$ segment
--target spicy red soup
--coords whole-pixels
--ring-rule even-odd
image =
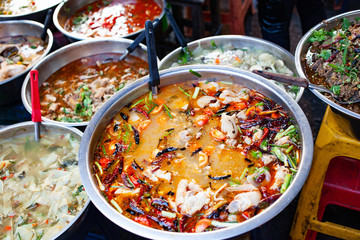
[[[235,225],[260,213],[280,197],[286,190],[296,174],[301,154],[301,147],[298,130],[288,114],[276,103],[260,93],[236,84],[218,82],[190,81],[160,88],[158,95],[152,96],[151,92],[140,97],[122,109],[108,124],[98,142],[93,159],[93,169],[101,191],[113,207],[125,216],[141,224],[158,229],[180,232],[197,232],[210,231]]]
[[[153,0],[116,0],[110,1],[102,0],[87,5],[78,10],[65,24],[65,28],[67,31],[83,35],[87,37],[112,37],[116,36],[118,37],[127,35],[145,28],[145,20],[152,20],[159,16],[162,10],[160,6],[156,4]]]
[[[123,54],[115,53],[108,53],[106,54],[101,54],[84,57],[68,64],[60,69],[52,75],[41,85],[40,91],[41,111],[43,116],[49,119],[64,122],[83,122],[90,121],[91,117],[101,106],[110,97],[127,84],[132,82],[148,74],[148,66],[147,62],[137,57],[130,55],[120,62],[119,57]]]

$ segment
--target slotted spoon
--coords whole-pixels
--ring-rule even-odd
[[[308,79],[304,78],[288,76],[280,74],[269,72],[258,70],[253,70],[252,72],[257,74],[268,79],[269,79],[287,84],[294,85],[301,87],[318,90],[320,92],[325,92],[331,95],[331,96],[335,101],[336,102],[340,104],[351,104],[360,102],[360,98],[355,99],[354,97],[352,98],[348,101],[342,101],[339,97],[339,96],[335,94],[329,89],[325,87],[313,84],[308,81]]]

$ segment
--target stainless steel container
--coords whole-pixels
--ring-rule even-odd
[[[76,231],[85,218],[88,210],[88,206],[90,203],[90,199],[88,199],[83,208],[74,218],[70,223],[54,236],[50,240],[61,239],[69,239]],[[8,139],[17,136],[25,134],[34,134],[34,123],[29,121],[30,122],[24,122],[8,126],[4,128],[0,129],[0,139]],[[45,134],[50,132],[63,133],[71,133],[77,140],[81,140],[83,134],[80,130],[71,127],[67,127],[57,123],[45,123],[43,122],[40,126],[40,133]]]
[[[36,11],[22,14],[2,15],[0,15],[0,21],[17,20],[33,20],[39,22],[44,23],[45,18],[48,10],[50,9],[54,9],[62,0],[48,0],[46,1],[42,0],[38,0],[40,1],[35,1],[37,7]],[[18,0],[12,0],[13,2],[16,1],[20,1]]]
[[[42,33],[43,29],[43,25],[37,22],[25,20],[18,20],[16,21],[12,21],[0,22],[0,38],[11,36],[19,36],[19,35],[40,37]],[[16,101],[20,99],[21,94],[20,93],[22,84],[26,75],[34,64],[36,64],[36,62],[31,65],[23,72],[0,83],[0,106],[8,104]],[[37,62],[41,61],[42,58],[49,53],[52,47],[54,41],[52,33],[50,30],[47,30],[47,34],[46,38],[47,46],[43,55]]]
[[[222,35],[218,36],[214,36],[201,39],[188,43],[189,50],[193,51],[199,46],[205,49],[211,49],[214,42],[218,46],[229,44],[239,49],[248,47],[258,49],[272,54],[276,57],[283,60],[285,64],[293,73],[297,74],[297,69],[294,63],[294,56],[289,52],[283,48],[275,44],[265,40],[253,37],[237,35]],[[180,47],[173,51],[163,58],[160,62],[159,69],[165,69],[170,68],[172,64],[178,62],[180,55],[182,52],[182,48]],[[304,88],[300,88],[295,100],[298,102],[303,94]]]
[[[57,6],[54,12],[53,17],[53,21],[56,28],[67,37],[70,42],[72,42],[87,39],[92,39],[85,36],[80,34],[70,32],[66,30],[65,30],[64,26],[67,20],[81,8],[98,0],[69,0],[63,2]],[[163,0],[153,0],[162,8],[162,12],[158,18],[161,19],[164,14],[165,1]],[[134,37],[139,33],[144,30],[144,28],[141,30],[121,37],[128,38]]]
[[[307,32],[301,39],[298,44],[295,53],[295,61],[296,67],[300,77],[307,78],[305,67],[304,59],[309,47],[311,44],[309,40],[314,31],[323,28],[326,30],[331,30],[343,22],[343,18],[347,18],[350,22],[356,20],[354,19],[360,17],[360,10],[356,10],[354,11],[348,12],[335,16],[324,21],[318,24]],[[360,114],[351,111],[334,102],[318,91],[313,89],[310,89],[316,96],[334,109],[351,118],[359,120],[360,118]]]
[[[122,39],[114,40],[116,39],[91,39],[93,40],[80,41],[63,47],[52,53],[35,65],[33,68],[39,71],[38,81],[40,86],[44,82],[59,69],[72,62],[83,57],[106,53],[125,53],[126,48],[133,42],[132,40]],[[31,91],[30,76],[28,73],[22,86],[21,95],[22,101],[26,109],[31,113],[32,110],[31,105]],[[147,52],[145,45],[141,44],[131,55],[136,56],[147,62],[148,61]],[[89,123],[87,122],[69,123],[61,122],[62,124],[70,126],[85,126]],[[51,120],[43,117],[44,121],[56,122],[58,121]]]
[[[263,78],[250,72],[232,68],[226,67],[203,65],[193,65],[174,68],[168,70],[160,71],[161,86],[172,84],[195,79],[194,75],[188,71],[190,68],[203,76],[199,80],[225,81],[236,83],[249,88],[257,90],[272,99],[279,104],[294,118],[299,130],[302,147],[301,162],[299,166],[298,172],[291,185],[280,198],[263,212],[233,227],[226,228],[209,232],[197,233],[179,233],[163,231],[144,226],[133,221],[125,217],[121,214],[107,202],[100,190],[93,172],[92,159],[97,143],[101,135],[108,123],[121,109],[134,100],[144,94],[149,92],[149,78],[145,77],[140,80],[129,85],[109,99],[95,114],[86,129],[80,147],[79,164],[81,172],[80,173],[87,192],[95,206],[108,218],[119,226],[129,231],[147,238],[156,239],[223,239],[242,234],[251,230],[265,223],[275,216],[287,206],[294,198],[297,195],[305,181],[311,166],[313,153],[313,138],[309,123],[304,113],[298,105],[291,97],[286,94],[282,94],[279,87]]]

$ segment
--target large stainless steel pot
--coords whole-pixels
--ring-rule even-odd
[[[0,22],[0,38],[4,37],[13,36],[19,36],[19,35],[40,37],[42,33],[43,29],[43,25],[37,22],[25,20],[19,20],[13,21]],[[16,101],[20,99],[21,87],[25,77],[31,68],[36,62],[30,66],[23,72],[0,83],[0,106],[8,104]],[[37,62],[41,61],[42,58],[49,53],[51,49],[54,42],[52,32],[49,30],[47,30],[46,43],[47,41],[47,48],[42,56]]]
[[[223,229],[210,232],[198,233],[177,233],[158,230],[141,225],[123,216],[114,208],[108,203],[99,189],[98,185],[93,173],[92,159],[99,138],[110,120],[125,106],[140,96],[149,92],[149,78],[145,77],[138,81],[124,88],[109,99],[95,114],[86,129],[80,145],[79,163],[82,179],[87,192],[95,206],[108,218],[116,224],[129,231],[147,238],[156,239],[224,239],[247,232],[255,228],[268,221],[285,208],[294,198],[300,190],[307,176],[312,162],[313,150],[313,139],[311,130],[307,119],[300,107],[291,97],[286,94],[282,94],[279,87],[263,78],[250,72],[232,68],[226,67],[202,65],[193,65],[174,68],[168,70],[160,71],[161,86],[172,84],[194,79],[194,75],[188,71],[190,68],[202,75],[201,80],[212,80],[233,82],[258,91],[264,94],[283,106],[285,110],[294,118],[299,129],[302,146],[302,156],[297,175],[291,185],[283,195],[272,205],[260,214],[241,223],[233,227]]]
[[[48,10],[50,9],[54,9],[62,0],[45,0],[47,1],[41,0],[37,0],[39,1],[35,1],[36,7],[37,5],[36,11],[20,14],[4,15],[0,15],[0,21],[17,20],[32,20],[37,21],[43,23],[45,19]],[[12,0],[13,2],[17,1],[21,2],[18,0]]]
[[[61,239],[69,239],[76,231],[85,218],[88,210],[88,206],[90,203],[90,199],[88,199],[83,208],[74,218],[70,223],[54,236],[50,240]],[[34,122],[21,122],[23,123],[14,124],[1,129],[0,130],[0,139],[9,139],[13,137],[25,134],[34,134]],[[45,123],[43,122],[40,126],[40,133],[45,135],[50,132],[63,133],[71,133],[79,141],[82,137],[83,133],[79,130],[75,128],[64,126],[60,124],[56,123]]]
[[[347,18],[350,21],[354,21],[356,17],[360,17],[360,10],[356,10],[354,11],[348,12],[335,16],[324,21],[318,24],[307,32],[301,39],[298,44],[295,53],[295,62],[297,70],[301,78],[302,77],[307,78],[305,67],[304,59],[310,45],[311,45],[309,39],[315,30],[318,30],[322,28],[326,30],[330,30],[342,23],[343,18]],[[360,114],[351,111],[343,107],[332,101],[324,95],[318,91],[313,89],[310,89],[317,97],[338,111],[346,115],[351,118],[354,118],[360,120]]]
[[[81,8],[91,3],[98,1],[99,0],[70,0],[63,2],[57,6],[54,12],[53,17],[53,21],[56,28],[67,37],[70,42],[72,42],[87,39],[91,39],[83,35],[67,31],[64,27],[67,20]],[[158,18],[161,19],[164,14],[165,1],[163,0],[153,0],[162,8],[162,12]],[[134,37],[142,31],[145,29],[141,30],[121,37],[127,38]]]
[[[294,56],[289,52],[283,48],[271,42],[261,39],[253,37],[236,35],[222,35],[218,36],[214,36],[201,39],[188,43],[189,50],[193,51],[199,46],[205,49],[211,49],[214,42],[218,46],[229,44],[239,49],[249,47],[261,50],[272,54],[278,58],[283,60],[285,64],[292,72],[296,74],[297,70],[294,61]],[[178,62],[180,55],[182,52],[182,48],[180,47],[173,51],[163,58],[160,62],[159,69],[165,69],[170,68],[172,64]],[[300,88],[295,100],[298,102],[303,94],[304,88]]]
[[[126,39],[93,39],[91,40],[82,41],[70,44],[52,53],[35,65],[33,68],[39,70],[39,76],[38,78],[39,86],[58,70],[68,64],[83,57],[106,53],[125,53],[126,48],[134,41]],[[29,73],[26,77],[22,87],[21,94],[22,101],[26,109],[31,113],[32,110],[31,105],[31,91],[30,76]],[[146,46],[141,44],[131,55],[136,56],[148,62]],[[62,124],[70,126],[85,126],[89,123],[87,122],[69,123],[61,122]],[[43,121],[58,122],[53,120],[43,117]]]

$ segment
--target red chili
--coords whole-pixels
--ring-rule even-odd
[[[268,128],[264,128],[263,130],[264,132],[262,136],[258,142],[256,144],[258,147],[261,143],[266,137],[269,132],[269,129]]]
[[[100,164],[102,168],[104,168],[108,167],[108,164],[112,161],[108,158],[102,157],[99,161]]]
[[[142,114],[148,119],[149,119],[149,116],[147,112],[142,109],[135,107],[131,109],[131,111],[135,111]]]
[[[150,226],[150,223],[146,216],[138,216],[140,217],[135,217],[134,220],[135,221],[141,224],[146,226]]]

